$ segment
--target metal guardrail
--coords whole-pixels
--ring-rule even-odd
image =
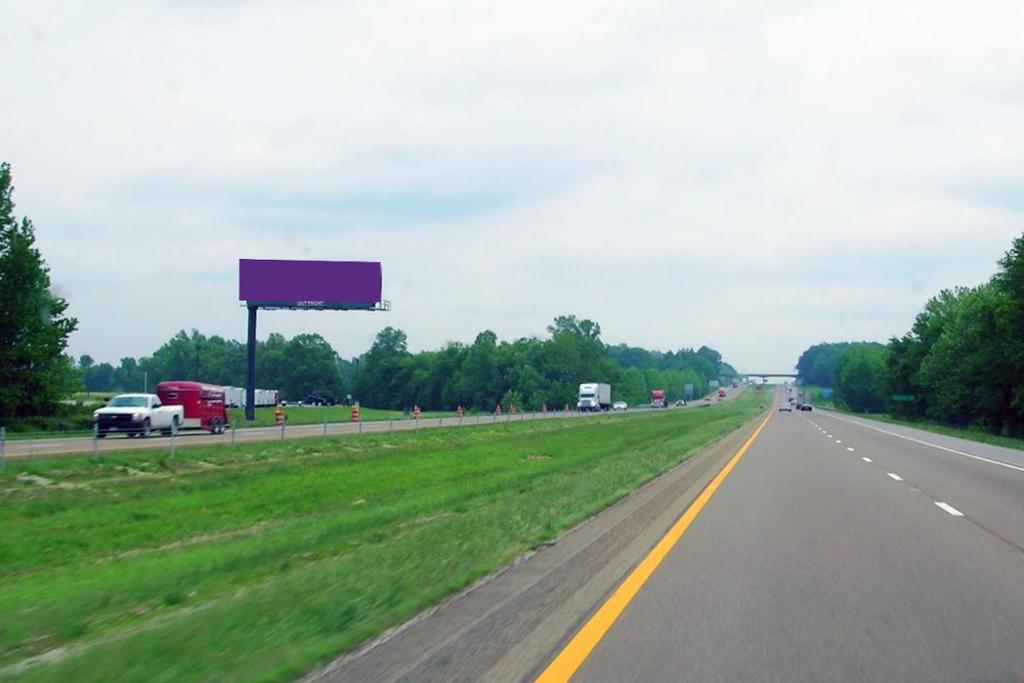
[[[173,429],[171,436],[152,435],[148,437],[122,438],[113,435],[101,439],[96,428],[89,432],[71,437],[48,434],[41,439],[5,439],[0,431],[0,452],[4,461],[90,454],[95,460],[100,455],[122,451],[167,449],[172,458],[180,446],[206,446],[227,445],[233,447],[240,443],[295,438],[358,435],[364,433],[381,434],[430,428],[472,426],[544,419],[569,418],[603,414],[552,411],[547,413],[533,412],[485,416],[481,415],[398,419],[353,422],[345,421],[293,425],[285,422],[281,425],[239,428],[234,423],[225,435],[214,435],[200,430],[184,432]]]

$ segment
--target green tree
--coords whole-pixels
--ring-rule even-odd
[[[882,412],[885,407],[885,401],[883,384],[885,372],[887,351],[885,347],[864,345],[850,347],[842,356],[836,369],[836,397],[853,411],[875,413]]]
[[[60,400],[75,389],[76,375],[73,362],[64,354],[69,336],[77,327],[77,320],[65,315],[68,305],[66,301],[52,293],[49,270],[35,245],[35,232],[32,222],[24,216],[19,222],[14,215],[13,188],[10,167],[7,162],[0,164],[0,419],[20,416],[53,414]]]
[[[994,277],[992,283],[999,296],[995,312],[996,332],[998,340],[998,351],[1005,361],[1006,377],[1010,395],[1005,419],[1007,431],[1018,434],[1024,424],[1024,234],[1014,240],[1011,247],[999,263],[1001,270]]]
[[[289,400],[302,400],[311,393],[317,393],[335,398],[344,397],[345,387],[338,364],[338,357],[329,343],[318,334],[301,334],[291,339],[284,348],[283,375],[275,386],[281,391],[283,397]]]
[[[91,392],[100,391],[109,391],[115,389],[114,382],[114,375],[115,369],[108,363],[103,363],[93,365],[84,371],[84,375],[83,379],[86,390]]]
[[[489,329],[477,335],[473,345],[469,348],[459,376],[460,395],[464,396],[467,404],[483,410],[493,410],[501,395],[502,387],[498,371],[496,335]]]

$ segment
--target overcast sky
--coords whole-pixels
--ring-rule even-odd
[[[236,296],[239,257],[381,261],[391,313],[277,312],[261,313],[259,334],[321,332],[346,358],[363,352],[385,324],[403,328],[413,350],[430,349],[492,328],[502,340],[541,334],[554,315],[571,312],[600,322],[605,341],[663,349],[709,344],[742,371],[787,371],[811,343],[852,339],[882,340],[906,331],[927,299],[942,288],[984,282],[1024,225],[1024,9],[1021,0],[838,2],[431,2],[0,2],[0,158],[12,162],[18,215],[31,217],[54,284],[80,322],[69,351],[107,361],[148,354],[181,328],[244,339],[246,320]]]

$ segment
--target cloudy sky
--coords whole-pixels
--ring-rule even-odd
[[[806,2],[723,0],[700,2],[204,2],[58,3],[0,1],[0,158],[12,163],[18,214],[32,217],[56,287],[80,321],[69,350],[108,361],[147,354],[181,328],[244,339],[245,315],[237,300],[237,258],[381,260],[391,313],[262,313],[260,334],[320,332],[346,357],[362,353],[385,324],[404,328],[414,351],[467,340],[486,327],[505,339],[542,334],[551,317],[568,312],[600,321],[606,341],[666,349],[709,344],[744,371],[786,371],[805,347],[820,340],[883,339],[905,331],[924,302],[941,288],[983,282],[1024,225],[1024,6],[1019,0]]]

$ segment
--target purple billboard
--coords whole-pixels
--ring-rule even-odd
[[[239,299],[248,305],[266,308],[352,309],[373,309],[381,300],[382,276],[380,262],[263,260],[239,259]]]

